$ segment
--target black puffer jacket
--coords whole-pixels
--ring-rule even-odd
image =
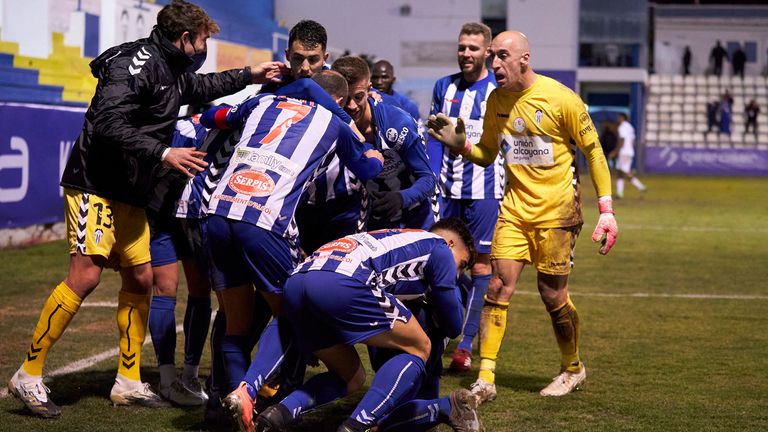
[[[74,146],[63,174],[60,185],[139,207],[146,207],[152,197],[164,194],[157,188],[168,187],[158,181],[169,170],[161,164],[162,153],[168,146],[181,104],[203,103],[243,89],[252,80],[250,68],[207,74],[186,73],[186,68],[192,63],[191,59],[162,35],[158,29],[154,29],[149,37],[110,48],[90,63],[92,73],[99,80],[94,97],[86,114],[83,128]]]

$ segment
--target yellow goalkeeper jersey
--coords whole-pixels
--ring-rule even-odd
[[[468,158],[481,165],[490,164],[500,148],[505,158],[508,181],[501,208],[501,218],[511,218],[540,228],[564,227],[582,224],[579,183],[575,154],[577,145],[586,155],[593,184],[599,196],[611,196],[611,181],[605,158],[601,148],[596,130],[581,98],[571,90],[555,80],[539,74],[532,86],[520,93],[496,88],[488,98],[482,136],[478,145],[473,146]]]

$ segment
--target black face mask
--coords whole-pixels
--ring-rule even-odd
[[[207,50],[201,51],[203,52],[198,53],[193,43],[192,48],[193,46],[194,55],[188,56],[192,61],[193,63],[187,67],[186,71],[193,73],[200,69],[204,63],[207,57]]]

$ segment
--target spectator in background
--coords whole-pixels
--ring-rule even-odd
[[[720,133],[730,135],[731,131],[731,123],[732,109],[733,99],[730,95],[726,89],[726,92],[722,95],[719,107],[719,125]]]
[[[710,55],[710,59],[713,63],[713,74],[719,77],[721,76],[722,72],[723,59],[728,59],[728,54],[726,50],[722,47],[721,43],[718,39],[715,46],[712,49]]]
[[[744,76],[744,72],[745,64],[747,60],[746,54],[743,50],[740,43],[732,56],[733,76],[739,75],[743,81]]]
[[[683,72],[683,76],[686,76],[690,74],[690,63],[691,65],[692,54],[689,46],[686,46],[683,55],[682,60]]]
[[[734,101],[733,97],[730,93],[729,90],[725,89],[723,94],[722,97],[723,99],[727,100],[731,107],[733,106]]]
[[[715,100],[707,103],[707,123],[708,125],[707,132],[709,132],[714,128],[715,128],[718,123],[719,101]]]
[[[745,112],[746,116],[745,129],[744,134],[749,133],[750,124],[756,137],[757,135],[757,118],[759,114],[760,108],[756,101],[753,98],[745,107]]]

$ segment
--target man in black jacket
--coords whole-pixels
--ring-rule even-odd
[[[71,153],[61,181],[65,194],[65,217],[69,243],[70,263],[68,275],[53,291],[45,303],[24,362],[8,383],[9,391],[24,402],[33,414],[44,417],[57,417],[61,411],[48,397],[49,390],[42,382],[43,365],[48,351],[63,333],[82,302],[97,287],[103,267],[114,267],[121,272],[122,288],[118,296],[117,319],[120,338],[117,376],[109,397],[115,405],[140,405],[154,407],[167,405],[140,378],[140,356],[145,334],[152,283],[149,248],[149,231],[144,210],[153,195],[163,195],[156,182],[169,170],[176,170],[189,177],[205,167],[204,154],[193,148],[172,148],[168,145],[181,104],[205,102],[240,90],[249,84],[271,81],[287,70],[278,62],[268,62],[255,67],[202,75],[194,73],[204,62],[207,51],[206,40],[220,28],[200,7],[181,0],[175,0],[158,13],[157,24],[149,37],[108,49],[91,63],[92,73],[99,81],[81,132]]]

